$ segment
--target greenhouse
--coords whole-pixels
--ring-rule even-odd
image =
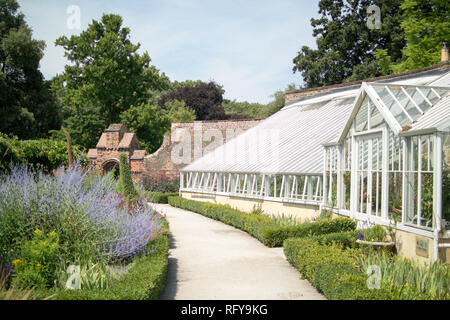
[[[400,253],[406,256],[415,256],[419,250],[414,249],[417,241],[424,241],[428,254],[421,257],[435,261],[439,255],[448,255],[450,232],[449,188],[450,142],[450,71],[437,68],[381,80],[331,88],[288,102],[285,107],[253,128],[207,154],[183,169],[181,173],[181,192],[183,196],[233,205],[247,203],[266,206],[265,213],[278,214],[286,211],[312,217],[325,209],[337,215],[351,216],[362,224],[392,226],[398,231],[399,240],[405,243]]]

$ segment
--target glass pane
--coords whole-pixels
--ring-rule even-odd
[[[421,176],[421,218],[420,225],[425,227],[432,228],[433,204],[433,173],[422,173]]]
[[[389,172],[389,202],[388,206],[389,218],[397,221],[401,221],[402,211],[402,173],[394,172]]]
[[[366,97],[363,101],[357,114],[355,120],[356,130],[357,132],[364,131],[368,130],[368,107],[369,99],[367,95]]]
[[[350,210],[350,201],[351,181],[351,173],[347,171],[348,172],[344,172],[343,177],[343,195],[344,199],[343,200],[342,209],[349,210]]]
[[[443,222],[446,230],[450,230],[450,134],[445,134],[443,141],[443,161],[442,184],[442,210]]]
[[[371,116],[370,117],[370,129],[375,129],[381,127],[384,123],[384,119],[383,117],[376,106],[370,101]]]

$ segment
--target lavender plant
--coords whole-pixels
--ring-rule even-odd
[[[65,265],[72,263],[86,263],[95,261],[127,258],[143,251],[147,244],[158,232],[162,224],[160,219],[151,206],[145,205],[127,206],[123,204],[122,196],[116,192],[116,182],[112,177],[95,175],[91,176],[76,164],[62,176],[56,177],[38,172],[34,172],[24,166],[13,166],[9,174],[0,177],[0,262],[6,263],[20,257],[20,246],[31,238],[34,230],[39,229],[47,233],[53,231],[58,234],[61,246],[61,262]]]

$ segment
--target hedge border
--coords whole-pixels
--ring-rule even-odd
[[[340,232],[352,231],[356,229],[356,222],[348,218],[340,218],[315,222],[305,223],[295,226],[280,226],[271,218],[267,216],[257,214],[245,213],[224,205],[202,202],[186,199],[179,197],[169,197],[168,201],[170,205],[180,208],[195,212],[235,227],[248,233],[268,247],[281,247],[285,239],[296,237],[300,238],[310,236]]]
[[[149,202],[161,204],[168,204],[168,198],[174,196],[178,196],[178,192],[174,193],[155,192],[149,191],[145,191],[145,195],[147,196],[147,199]]]
[[[315,288],[325,295],[326,299],[337,300],[387,300],[398,299],[395,295],[388,290],[383,288],[376,290],[370,290],[367,286],[367,276],[357,267],[356,262],[348,250],[343,250],[344,247],[350,244],[347,239],[352,233],[340,234],[342,235],[335,234],[323,237],[303,238],[294,238],[285,240],[283,245],[284,253],[288,261],[301,273],[303,278],[308,279]]]

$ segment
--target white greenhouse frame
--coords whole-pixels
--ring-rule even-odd
[[[408,130],[412,127],[402,127],[383,100],[377,93],[374,87],[384,88],[413,126],[424,113],[419,105],[408,93],[405,88],[416,90],[430,108],[434,105],[423,92],[425,88],[439,100],[445,95],[449,100],[450,87],[409,86],[382,84],[363,84],[349,120],[337,143],[324,144],[324,175],[323,194],[328,195],[324,200],[324,207],[338,214],[351,217],[358,220],[385,226],[393,226],[397,229],[434,239],[434,259],[437,260],[439,247],[448,247],[448,244],[439,244],[439,238],[450,238],[450,232],[442,228],[442,195],[443,149],[444,136],[450,133],[433,128],[418,131]],[[390,181],[389,173],[398,176],[401,186],[401,215],[396,223],[390,214],[389,197],[395,197],[389,191]],[[432,175],[432,220],[426,220],[422,215],[422,178],[426,175]],[[413,117],[392,93],[391,86],[397,87],[415,109],[419,112]],[[363,130],[357,130],[356,118],[363,106],[367,100],[367,127]],[[350,209],[345,205],[346,198],[343,179],[345,171],[351,173],[350,201]],[[370,128],[371,118],[374,108],[383,116],[384,124],[375,128]],[[373,187],[373,171],[378,180],[378,173],[381,173],[381,181]],[[380,143],[374,141],[381,141],[381,162],[379,156],[373,157],[373,152],[380,149]],[[373,204],[377,210],[381,196],[381,205],[379,214],[373,214]],[[407,212],[412,212],[415,220],[409,222]],[[362,145],[363,149],[367,140],[368,151],[359,152]],[[350,141],[350,150],[346,149],[346,144]],[[364,177],[364,170],[371,173]],[[351,159],[350,171],[348,165],[348,159]],[[370,168],[361,170],[361,165]],[[446,92],[439,94],[437,90]],[[363,200],[368,202],[363,206]]]
[[[271,169],[271,155],[265,158],[260,168],[248,160],[248,150],[234,151],[239,145],[240,140],[254,142],[250,130],[183,169],[180,173],[180,192],[207,194],[229,197],[318,206],[362,222],[387,226],[394,226],[399,230],[434,239],[434,260],[438,258],[439,248],[448,248],[449,244],[439,243],[439,239],[450,237],[450,221],[443,227],[442,206],[442,190],[443,164],[449,165],[443,158],[444,140],[450,133],[450,87],[388,83],[363,83],[358,89],[350,87],[339,94],[335,93],[286,106],[279,112],[261,123],[261,127],[280,127],[282,131],[280,143],[274,146],[262,144],[260,149],[265,152],[272,148],[280,148],[281,161],[277,169]],[[330,130],[308,130],[309,123],[323,119]],[[233,161],[218,161],[226,153],[231,153]],[[323,162],[312,160],[318,158],[323,151]],[[422,190],[430,190],[432,185],[432,196]],[[422,200],[428,197],[424,207]],[[314,145],[324,147],[318,150]]]

